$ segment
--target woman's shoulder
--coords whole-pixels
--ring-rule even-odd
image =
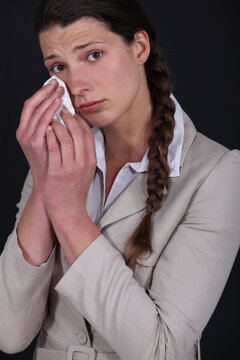
[[[184,139],[181,158],[181,167],[186,171],[188,170],[192,172],[195,169],[200,169],[207,172],[212,170],[219,161],[226,163],[231,163],[235,166],[240,166],[240,151],[237,149],[231,150],[219,143],[211,139],[205,135],[197,131],[192,121],[187,114],[183,110],[184,130]]]

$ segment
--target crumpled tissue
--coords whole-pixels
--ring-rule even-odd
[[[67,89],[65,84],[61,79],[54,75],[46,81],[43,86],[47,85],[52,79],[56,79],[60,86],[64,88],[64,93],[62,97],[62,103],[60,107],[57,111],[54,116],[54,119],[59,122],[65,127],[66,127],[60,115],[60,113],[64,108],[68,110],[68,111],[71,115],[75,115],[75,111],[73,106]]]

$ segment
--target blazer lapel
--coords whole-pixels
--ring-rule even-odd
[[[140,211],[144,209],[146,205],[147,191],[146,181],[147,179],[147,173],[140,173],[129,185],[119,196],[107,210],[104,214],[100,221],[98,226],[101,231],[105,226],[106,226],[119,220],[129,216]]]
[[[141,211],[146,208],[147,190],[147,172],[143,173],[140,173],[129,185],[117,198],[104,214],[100,221],[98,225],[99,230],[101,230],[105,227],[111,224],[136,213]],[[180,166],[182,166],[188,151],[192,144],[194,140],[196,133],[196,129],[193,124],[189,117],[183,112],[184,126],[184,141],[181,155]],[[87,210],[89,214],[91,210],[92,196],[92,184],[88,193],[87,204]]]

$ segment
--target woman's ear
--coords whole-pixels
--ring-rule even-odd
[[[148,35],[146,31],[142,30],[139,30],[134,36],[135,39],[134,44],[134,48],[136,59],[138,63],[138,65],[144,65],[147,60],[149,56],[150,52],[150,43]]]

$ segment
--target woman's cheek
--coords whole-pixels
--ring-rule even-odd
[[[119,90],[125,88],[127,80],[129,81],[131,76],[131,70],[129,67],[129,65],[125,56],[119,56],[119,55],[113,59],[109,59],[105,80],[105,81],[109,83],[109,85],[113,86]]]

